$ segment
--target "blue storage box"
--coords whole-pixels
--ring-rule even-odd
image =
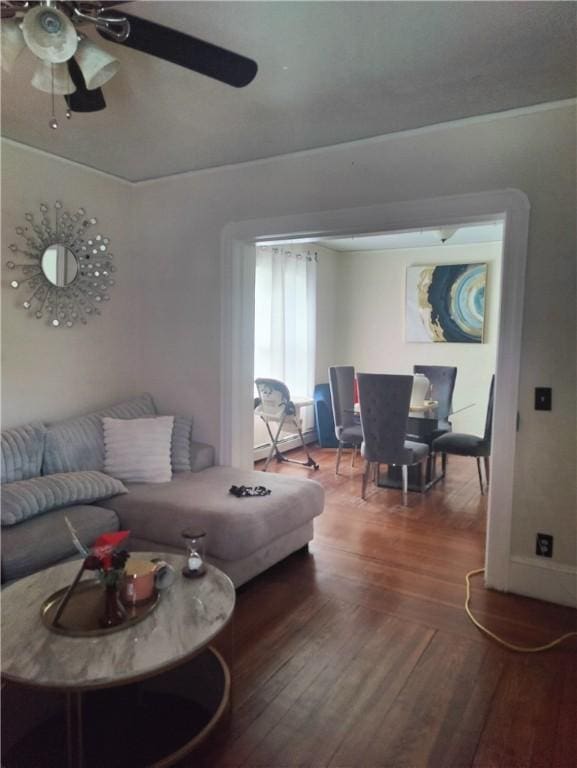
[[[338,448],[338,443],[335,434],[335,426],[333,417],[330,387],[328,383],[323,383],[315,386],[314,392],[316,427],[318,443],[320,447],[327,448]]]

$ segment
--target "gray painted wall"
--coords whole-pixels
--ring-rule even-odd
[[[35,419],[55,420],[139,391],[145,387],[140,375],[139,320],[141,309],[137,241],[130,226],[134,191],[130,184],[55,157],[9,142],[2,142],[2,422],[4,427]],[[28,211],[38,215],[41,202],[52,204],[59,199],[71,212],[82,206],[99,221],[93,230],[109,236],[117,267],[116,284],[110,291],[111,300],[102,306],[102,316],[90,319],[86,326],[78,325],[72,328],[51,328],[25,311],[21,306],[27,295],[22,287],[15,291],[7,286],[16,274],[5,269],[9,244],[22,240],[14,232],[15,227],[25,224],[24,214]]]
[[[112,238],[119,261],[118,285],[103,316],[86,327],[54,332],[15,307],[18,292],[3,291],[3,423],[16,424],[34,417],[57,418],[146,388],[166,412],[194,413],[196,438],[218,444],[220,407],[220,237],[228,222],[514,187],[526,192],[531,204],[525,317],[520,386],[520,431],[516,458],[512,556],[533,557],[535,531],[552,532],[556,542],[554,562],[574,567],[577,561],[575,529],[575,409],[576,377],[575,278],[576,268],[575,105],[496,116],[243,165],[146,182],[130,187],[91,171],[9,144],[4,144],[4,245],[11,241],[11,231],[27,209],[34,209],[45,198],[83,205],[98,216]],[[533,411],[533,387],[552,385],[554,408],[551,414]]]
[[[527,194],[531,204],[526,299],[520,387],[521,425],[515,467],[513,554],[532,557],[536,531],[547,530],[556,537],[555,561],[575,565],[577,560],[575,532],[575,274],[576,270],[575,109],[574,104],[492,117],[249,164],[173,177],[138,185],[140,226],[147,227],[146,276],[155,289],[145,314],[143,331],[147,339],[147,379],[150,388],[169,407],[194,411],[202,437],[217,443],[219,434],[219,341],[220,337],[219,266],[221,229],[229,222],[489,190],[518,188]],[[551,414],[533,411],[533,387],[553,385],[555,407]]]

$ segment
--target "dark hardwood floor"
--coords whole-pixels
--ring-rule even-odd
[[[570,641],[554,650],[538,654],[517,654],[484,637],[468,620],[463,609],[466,571],[483,566],[486,509],[484,497],[480,497],[474,461],[451,456],[447,478],[424,496],[412,492],[405,507],[399,491],[372,488],[367,501],[360,500],[360,459],[354,469],[344,460],[339,478],[334,475],[335,451],[316,449],[313,454],[322,467],[318,472],[286,464],[272,464],[269,470],[318,480],[326,489],[326,508],[316,524],[309,555],[297,553],[240,589],[234,623],[234,698],[230,722],[204,754],[190,757],[181,765],[208,768],[254,767],[345,768],[466,768],[574,768],[577,764],[577,643]],[[485,590],[481,577],[474,577],[473,608],[484,623],[510,641],[525,644],[542,643],[576,627],[576,611],[538,601]]]

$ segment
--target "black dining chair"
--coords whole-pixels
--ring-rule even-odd
[[[408,467],[427,460],[429,453],[429,446],[425,444],[406,440],[406,432],[413,381],[413,375],[365,374],[359,373],[357,377],[358,382],[361,420],[363,439],[361,454],[366,462],[362,482],[362,498],[366,499],[366,488],[372,466],[382,464],[402,466],[402,486],[404,498],[408,490]]]
[[[352,459],[353,464],[356,451],[361,445],[363,438],[362,429],[358,418],[354,413],[354,386],[355,370],[353,366],[331,366],[328,370],[334,422],[335,426],[335,433],[338,443],[335,473],[338,474],[343,449],[344,445],[353,445]]]
[[[432,444],[433,454],[441,453],[444,458],[448,454],[454,455],[476,457],[477,465],[481,494],[484,494],[484,489],[481,465],[481,457],[484,463],[486,485],[489,485],[489,460],[491,452],[492,427],[494,395],[494,374],[491,379],[484,433],[482,437],[470,434],[460,433],[447,433],[435,439]]]

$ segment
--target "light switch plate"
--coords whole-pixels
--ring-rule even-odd
[[[552,411],[552,389],[549,387],[535,387],[535,410]]]

